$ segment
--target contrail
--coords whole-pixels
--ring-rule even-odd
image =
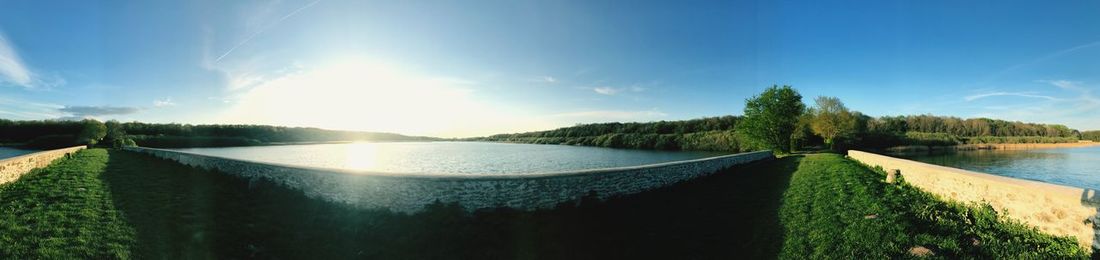
[[[1095,42],[1092,42],[1057,51],[1025,63],[1015,65],[994,74],[979,83],[979,85],[983,85],[1010,73],[1029,66],[1066,55],[1083,49],[1100,46],[1100,40]]]
[[[305,5],[291,12],[272,23],[258,30],[250,35],[242,41],[237,44],[216,59],[214,62],[215,64],[238,48],[244,45],[258,35],[270,28],[295,15],[301,11],[305,9],[309,8],[322,0],[316,0]]]

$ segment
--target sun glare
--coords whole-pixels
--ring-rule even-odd
[[[393,65],[361,59],[348,59],[335,62],[313,69],[305,69],[262,84],[246,92],[227,116],[233,120],[264,124],[310,126],[337,129],[396,132],[417,135],[462,135],[461,131],[471,131],[470,126],[502,122],[504,115],[473,99],[469,85],[474,83],[454,79],[431,77],[414,74]]]
[[[350,169],[361,170],[367,170],[374,169],[377,165],[378,156],[377,145],[372,143],[358,142],[347,146],[345,162],[345,167]]]

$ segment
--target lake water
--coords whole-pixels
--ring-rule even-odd
[[[931,155],[902,155],[902,157],[928,163],[987,173],[1077,187],[1086,188],[1100,189],[1100,147],[1079,148],[1020,150],[995,150],[961,151],[950,153]]]
[[[28,150],[18,149],[6,147],[0,147],[0,159],[8,158],[36,152],[38,152],[34,150]]]
[[[412,173],[497,174],[534,173],[642,165],[715,156],[723,153],[702,152],[632,150],[591,147],[477,142],[393,142],[389,143],[360,143],[208,148],[172,149],[178,151],[237,159],[328,168],[337,168],[381,172]]]

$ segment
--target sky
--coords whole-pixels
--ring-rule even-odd
[[[371,1],[311,0],[251,1],[38,1],[0,0],[0,118],[25,120],[89,118],[147,122],[261,124],[388,132],[445,137],[464,137],[548,129],[592,122],[677,120],[742,113],[744,100],[775,84],[794,86],[809,104],[817,96],[836,96],[850,108],[872,116],[926,114],[1064,124],[1082,131],[1100,128],[1100,1],[873,1],[824,3],[820,1]]]

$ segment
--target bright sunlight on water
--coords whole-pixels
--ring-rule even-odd
[[[473,142],[387,142],[383,143],[358,143],[269,146],[174,149],[179,151],[237,159],[317,167],[348,169],[379,172],[421,173],[491,174],[533,173],[631,166],[700,158],[719,155],[722,153],[703,152],[636,150],[571,146]]]

